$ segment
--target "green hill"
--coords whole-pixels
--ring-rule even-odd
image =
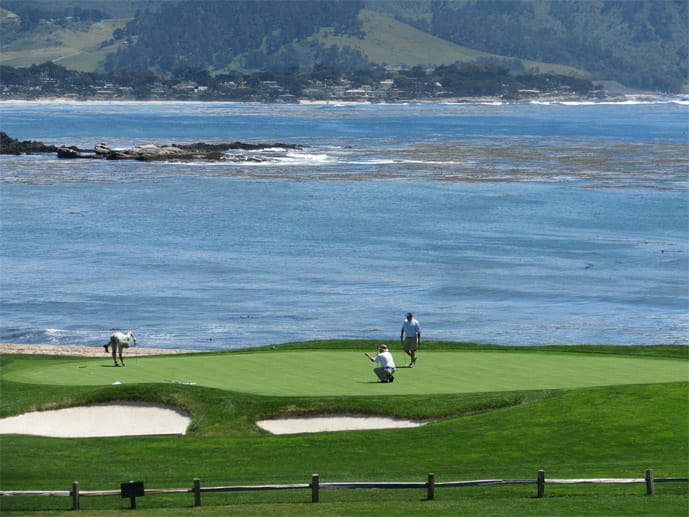
[[[413,67],[419,65],[436,66],[458,62],[474,61],[478,59],[491,60],[503,60],[505,56],[476,50],[458,45],[420,30],[380,12],[371,10],[362,10],[359,17],[362,22],[364,37],[346,36],[336,36],[330,31],[324,28],[315,39],[326,45],[348,46],[362,53],[370,62],[384,64]],[[537,69],[545,73],[571,74],[584,76],[588,75],[585,71],[562,65],[525,60],[522,65],[528,69]]]
[[[113,32],[124,27],[128,19],[107,19],[81,28],[48,27],[43,30],[23,34],[13,41],[3,44],[0,56],[0,64],[16,67],[24,67],[49,61],[57,63],[69,69],[86,72],[97,71],[102,67],[102,63],[107,55],[117,50],[122,43],[112,41]]]
[[[450,0],[443,2],[412,0],[389,2],[370,0],[229,0],[221,2],[194,0],[132,0],[124,3],[111,0],[0,0],[0,25],[3,34],[0,64],[18,67],[52,61],[78,71],[116,71],[170,73],[180,69],[201,69],[215,73],[235,70],[245,72],[293,68],[310,71],[316,64],[351,72],[375,65],[404,66],[434,66],[476,61],[506,66],[514,73],[546,73],[571,74],[597,81],[616,81],[628,87],[669,92],[686,91],[688,82],[687,47],[689,10],[687,0],[575,0],[564,2],[529,0]]]

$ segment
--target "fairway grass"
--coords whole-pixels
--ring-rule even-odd
[[[458,346],[424,347],[415,369],[399,368],[394,384],[378,384],[362,351],[371,349],[371,343],[334,342],[301,344],[264,350],[129,359],[127,368],[110,367],[110,360],[36,356],[1,356],[0,393],[3,416],[36,409],[119,401],[145,401],[177,406],[194,415],[187,436],[167,436],[66,439],[13,435],[1,436],[0,489],[5,490],[68,490],[75,479],[83,490],[118,490],[122,481],[143,480],[147,489],[189,487],[196,476],[207,486],[308,483],[312,473],[319,473],[321,481],[424,481],[431,471],[439,482],[478,479],[535,479],[537,469],[544,469],[548,478],[643,477],[645,470],[652,467],[656,477],[686,477],[689,467],[689,420],[686,348],[572,348],[572,352],[549,350],[475,350]],[[642,485],[547,485],[545,499],[536,499],[536,485],[436,489],[436,501],[425,501],[425,490],[323,490],[320,504],[310,504],[310,491],[204,493],[202,508],[194,508],[191,494],[149,495],[137,500],[137,515],[446,515],[671,516],[687,514],[687,483],[657,483],[655,496],[647,497]],[[424,418],[430,422],[421,428],[353,431],[275,436],[259,429],[254,422],[269,416],[347,414]],[[51,515],[73,515],[68,497],[1,497],[2,515],[32,515],[38,510],[60,510]],[[113,515],[129,506],[129,500],[118,497],[83,497],[81,515]]]
[[[64,359],[46,363],[35,363],[11,370],[4,375],[7,380],[24,383],[72,386],[100,386],[142,383],[172,383],[201,386],[267,396],[360,396],[496,392],[520,390],[567,389],[600,386],[687,381],[687,362],[683,360],[589,354],[568,354],[508,352],[428,351],[420,353],[416,368],[397,368],[395,384],[380,385],[372,371],[372,365],[360,352],[352,350],[290,350],[286,351],[261,351],[253,353],[227,353],[193,354],[182,356],[134,357],[130,354],[126,368],[112,366],[111,359]],[[396,358],[399,364],[404,354],[398,353]]]

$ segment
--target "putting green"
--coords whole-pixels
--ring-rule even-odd
[[[5,379],[22,383],[60,385],[104,385],[142,383],[184,383],[235,391],[277,396],[363,396],[484,392],[516,390],[555,389],[627,384],[636,384],[687,381],[689,374],[687,361],[611,355],[525,352],[453,351],[421,351],[416,368],[398,368],[393,384],[379,384],[372,370],[374,364],[367,360],[361,352],[349,350],[314,350],[310,351],[270,351],[218,354],[194,354],[181,356],[127,357],[127,367],[114,368],[110,359],[78,359],[67,361],[38,361],[28,362],[3,373]],[[397,351],[395,357],[399,365],[403,360],[403,354]]]

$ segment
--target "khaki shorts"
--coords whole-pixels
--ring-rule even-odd
[[[404,350],[407,351],[413,351],[417,349],[417,340],[416,336],[412,337],[406,337],[404,341]]]

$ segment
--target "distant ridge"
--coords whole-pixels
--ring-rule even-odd
[[[469,61],[490,62],[509,67],[513,73],[544,73],[571,74],[597,81],[613,81],[632,89],[676,93],[689,91],[687,46],[689,16],[687,0],[573,0],[565,2],[545,2],[538,0],[470,0],[381,2],[358,0],[231,0],[133,0],[126,2],[111,0],[3,0],[0,16],[3,34],[0,64],[19,67],[51,61],[77,71],[150,71],[169,74],[180,68],[205,69],[212,73],[267,71],[292,67],[308,70],[319,64],[345,71],[361,70],[371,66],[437,66]]]

